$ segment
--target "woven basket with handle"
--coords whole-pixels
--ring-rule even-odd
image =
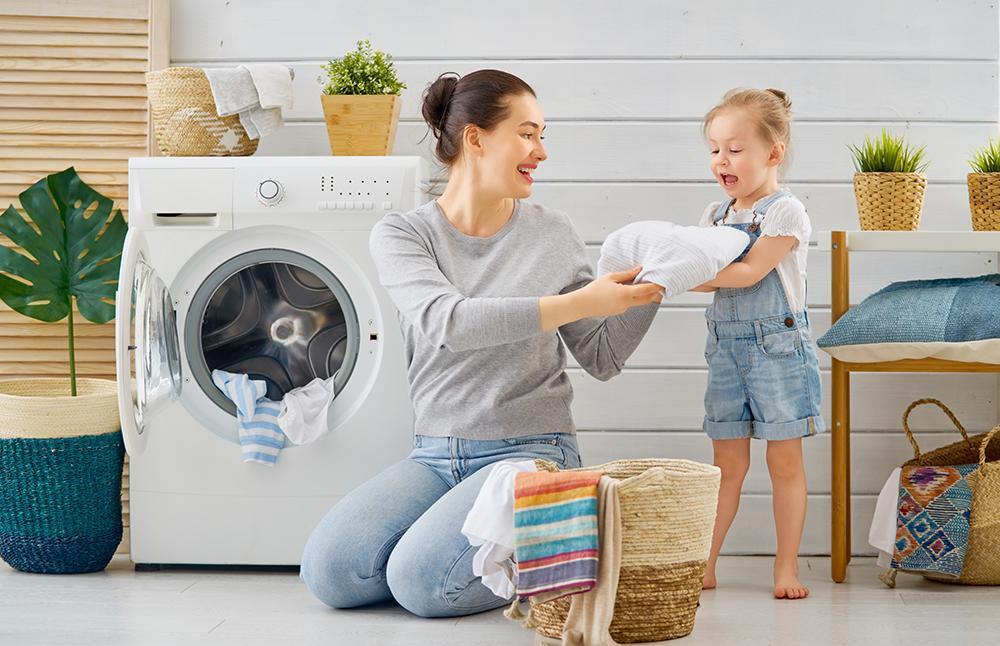
[[[861,230],[918,230],[926,186],[926,176],[921,173],[897,173],[859,172],[854,175],[854,189]]]
[[[959,579],[931,574],[924,577],[936,581],[976,585],[1000,585],[1000,486],[1000,440],[992,441],[1000,430],[1000,425],[985,433],[970,436],[952,411],[938,399],[919,399],[910,404],[903,416],[903,429],[914,450],[914,457],[901,466],[950,466],[979,463],[979,469],[974,473],[969,475],[968,480],[973,493],[968,542],[962,571]],[[915,408],[925,404],[936,405],[948,416],[961,435],[963,439],[923,454],[908,424],[910,412]]]
[[[637,643],[679,638],[692,633],[715,521],[720,475],[718,467],[680,459],[645,459],[641,460],[621,460],[575,470],[598,471],[621,481],[619,488],[622,524],[621,569],[610,633],[618,643]],[[537,632],[545,638],[560,639],[571,600],[564,598],[531,607]],[[554,463],[537,460],[540,469],[556,471]]]
[[[147,91],[157,144],[163,155],[170,156],[249,156],[256,152],[259,140],[250,140],[237,115],[219,116],[207,77],[202,69],[189,67],[172,67],[146,73]]]

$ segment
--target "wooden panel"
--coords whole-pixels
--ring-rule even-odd
[[[546,130],[546,147],[549,157],[537,170],[538,180],[581,181],[700,181],[711,178],[708,169],[709,152],[701,134],[700,122],[633,122],[617,123],[572,121],[552,124]],[[866,135],[877,134],[885,123],[842,123],[810,122],[797,124],[793,136],[793,160],[787,177],[791,182],[850,181],[854,171],[847,145],[863,141]],[[982,145],[994,132],[997,126],[983,123],[911,123],[892,126],[891,131],[905,134],[915,143],[926,146],[931,164],[927,171],[928,180],[964,183],[968,169],[966,160],[970,151]],[[286,123],[279,136],[261,139],[258,155],[329,155],[324,123],[319,122]],[[394,154],[421,155],[431,161],[432,137],[425,137],[427,129],[423,123],[399,123]]]
[[[39,18],[48,17],[56,19],[86,17],[108,22],[115,21],[135,22],[144,21],[148,14],[148,2],[136,0],[101,0],[97,2],[90,0],[33,0],[30,4],[19,0],[0,0],[0,14],[23,15]],[[47,26],[47,21],[40,23]]]
[[[577,427],[588,430],[698,430],[702,427],[704,408],[701,404],[706,388],[707,369],[627,369],[609,382],[599,382],[580,369],[567,370],[575,392],[572,410]],[[998,377],[994,374],[905,374],[852,374],[852,430],[854,434],[900,428],[902,414],[908,404],[921,397],[933,397],[948,403],[968,429],[988,430],[996,424]],[[911,425],[914,430],[946,430],[950,428],[947,419],[925,413],[918,416],[915,410]],[[830,421],[830,373],[823,370],[822,379],[823,389],[822,406],[824,420]]]
[[[572,218],[578,231],[587,242],[602,242],[607,234],[631,222],[640,220],[663,219],[680,224],[696,224],[708,204],[721,199],[721,189],[713,182],[690,183],[684,182],[593,182],[581,183],[540,181],[535,184],[532,199],[547,206],[564,211]],[[824,184],[797,182],[790,184],[791,190],[802,200],[808,210],[815,232],[840,229],[849,230],[859,228],[853,189],[849,179],[843,182]],[[920,227],[925,230],[971,230],[967,188],[964,184],[931,183],[928,187]],[[858,254],[860,258],[871,254]]]
[[[191,17],[174,34],[174,60],[285,59],[292,53],[300,59],[325,59],[351,49],[357,39],[371,36],[375,45],[401,59],[422,59],[591,58],[872,58],[997,59],[997,9],[990,1],[940,2],[933,0],[848,0],[834,4],[767,0],[750,5],[733,3],[677,3],[658,0],[632,0],[625,5],[601,0],[575,1],[569,11],[564,3],[534,2],[528,11],[483,11],[482,5],[458,0],[442,0],[431,5],[383,0],[350,4],[292,0],[281,2],[227,2],[223,0],[175,0],[175,14]]]
[[[664,458],[683,458],[711,464],[713,460],[711,440],[702,432],[671,431],[665,432],[612,432],[582,431],[577,435],[584,464],[597,464],[617,459]],[[878,494],[892,470],[914,456],[912,449],[901,430],[860,433],[853,438],[852,490],[860,494]],[[809,493],[830,494],[830,433],[804,439],[803,452]],[[751,467],[742,491],[748,494],[770,494],[771,486],[766,463],[766,442],[751,442]],[[916,438],[921,447],[928,449],[939,447],[960,439],[957,431],[916,433]]]
[[[893,122],[910,120],[951,121],[993,121],[997,112],[996,61],[970,61],[746,60],[557,60],[525,61],[512,59],[491,61],[398,61],[399,77],[408,85],[402,95],[402,120],[420,120],[421,93],[443,70],[464,74],[485,66],[506,70],[521,77],[533,87],[549,122],[568,119],[627,121],[632,120],[701,120],[708,108],[720,100],[725,89],[732,87],[780,87],[791,97],[795,120],[879,120]],[[290,120],[322,120],[318,79],[323,73],[318,62],[286,62],[294,71],[294,108],[284,114]],[[584,92],[574,79],[591,79]],[[207,67],[232,63],[204,63]]]

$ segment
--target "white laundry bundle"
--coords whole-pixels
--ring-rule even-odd
[[[282,109],[291,109],[293,105],[292,80],[294,76],[294,71],[283,65],[272,63],[260,63],[227,68],[204,68],[205,73],[210,85],[218,114],[222,116],[239,115],[240,122],[251,140],[270,134],[283,125]]]
[[[244,462],[256,462],[271,465],[275,464],[279,453],[287,441],[297,445],[310,444],[328,432],[327,415],[329,407],[335,395],[335,375],[326,379],[317,378],[304,386],[287,392],[280,402],[266,399],[266,383],[262,380],[252,380],[246,375],[213,369],[212,380],[224,395],[235,404],[237,412],[237,427]]]
[[[460,531],[469,539],[470,546],[480,546],[473,559],[473,574],[482,578],[482,583],[496,595],[504,599],[510,599],[516,591],[517,572],[513,559],[515,548],[514,510],[515,478],[517,473],[538,471],[533,460],[505,461],[493,465]]]
[[[609,234],[602,246],[597,275],[628,270],[639,265],[644,268],[634,281],[658,284],[664,288],[666,297],[676,296],[709,281],[739,256],[749,244],[749,235],[733,227],[721,226],[711,227],[683,226],[663,221],[640,221],[628,225]]]

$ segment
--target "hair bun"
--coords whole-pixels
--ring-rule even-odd
[[[786,111],[791,112],[791,102],[785,92],[779,89],[771,88],[767,88],[766,91],[772,94],[778,98],[782,103]]]
[[[424,93],[422,103],[422,117],[435,134],[442,130],[444,121],[447,115],[448,107],[460,77],[453,73],[446,73],[441,75],[427,87]]]

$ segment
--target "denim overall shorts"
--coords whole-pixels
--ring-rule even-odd
[[[706,313],[708,331],[705,354],[709,369],[705,403],[704,430],[712,440],[748,438],[771,440],[792,439],[816,434],[824,430],[820,407],[821,387],[819,366],[806,311],[792,312],[776,269],[772,269],[760,282],[745,288],[718,288]],[[724,201],[713,216],[713,225],[725,225],[744,231],[750,236],[750,243],[736,261],[741,261],[760,236],[761,225],[768,209],[778,200],[791,194],[783,189],[755,203],[753,223],[726,224],[724,220],[733,201]]]

